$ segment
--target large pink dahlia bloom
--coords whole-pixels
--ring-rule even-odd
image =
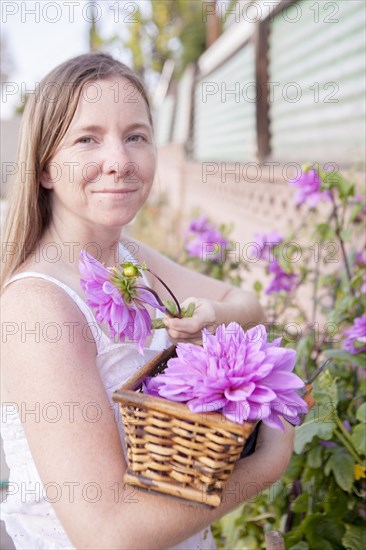
[[[296,359],[295,350],[280,347],[280,338],[268,344],[266,331],[264,325],[259,325],[245,332],[238,323],[230,323],[226,328],[224,324],[218,327],[214,335],[203,329],[203,346],[181,343],[177,345],[177,357],[170,359],[164,373],[146,381],[145,389],[148,393],[173,400],[187,403],[192,412],[206,412],[219,411],[229,419],[236,422],[253,421],[261,419],[269,426],[285,430],[280,416],[297,425],[300,421],[299,415],[307,412],[307,406],[304,400],[298,395],[297,390],[304,386],[303,382],[293,371]]]

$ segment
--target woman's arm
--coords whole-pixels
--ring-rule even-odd
[[[292,427],[287,426],[285,434],[262,427],[257,450],[254,455],[238,462],[224,492],[222,504],[216,509],[210,510],[179,502],[169,497],[154,495],[122,486],[126,465],[114,416],[96,365],[96,346],[86,334],[86,321],[76,305],[57,287],[45,281],[27,279],[12,284],[3,295],[3,323],[10,323],[19,330],[2,339],[3,381],[6,393],[6,401],[17,404],[35,464],[57,515],[71,540],[78,549],[161,549],[173,546],[209,525],[278,479],[286,467],[291,455],[293,443]],[[58,326],[62,337],[53,342],[44,327]],[[25,330],[34,330],[36,322],[40,328],[40,340]]]
[[[227,283],[217,280],[181,266],[142,243],[134,240],[134,248],[136,256],[139,262],[145,261],[150,268],[159,275],[175,294],[181,305],[186,306],[192,301],[196,304],[195,313],[192,318],[180,319],[166,319],[166,324],[171,338],[177,340],[194,340],[200,338],[202,328],[206,327],[214,329],[218,325],[235,321],[247,329],[265,321],[264,312],[254,294],[235,287]],[[161,284],[155,278],[150,278],[151,284],[163,299],[171,299]]]

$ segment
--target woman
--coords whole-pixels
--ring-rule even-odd
[[[87,329],[95,324],[95,318],[85,302],[78,267],[79,252],[84,248],[107,266],[131,259],[131,247],[120,232],[133,218],[148,197],[155,173],[156,155],[149,104],[143,84],[135,73],[109,55],[98,53],[78,56],[58,66],[42,80],[35,95],[28,101],[23,117],[18,154],[19,174],[11,181],[9,216],[4,235],[5,259],[3,301],[3,386],[2,427],[6,457],[11,471],[8,497],[3,508],[3,518],[17,548],[101,548],[110,549],[185,548],[215,548],[208,525],[278,479],[286,467],[292,453],[293,429],[288,424],[284,435],[262,426],[255,454],[237,463],[219,508],[209,510],[124,487],[122,481],[126,466],[121,428],[115,421],[112,393],[141,363],[141,357],[132,345],[110,341],[103,325],[91,334]],[[195,313],[191,319],[166,319],[166,329],[157,332],[149,348],[157,350],[167,346],[170,340],[196,340],[204,326],[236,321],[245,326],[263,321],[263,311],[251,294],[180,267],[141,243],[134,245],[134,256],[170,283],[181,302],[196,301]],[[146,281],[155,289],[156,282],[150,279]]]

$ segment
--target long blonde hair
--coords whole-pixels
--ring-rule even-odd
[[[50,191],[40,185],[40,177],[64,136],[75,113],[84,84],[114,77],[121,77],[130,81],[146,102],[150,120],[152,125],[151,109],[145,87],[139,75],[107,53],[87,53],[68,60],[59,65],[44,77],[26,104],[22,118],[16,158],[17,173],[13,175],[8,185],[6,198],[8,207],[7,217],[5,221],[2,248],[2,265],[1,286],[14,273],[35,249],[51,220]]]

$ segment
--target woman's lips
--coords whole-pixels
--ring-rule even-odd
[[[107,194],[127,194],[136,191],[136,189],[102,189],[104,190],[97,191],[93,191],[93,193],[102,194],[102,193]]]
[[[107,201],[109,205],[109,203],[116,203],[125,202],[133,198],[138,189],[104,189],[91,192],[96,195],[96,200],[101,201]]]

